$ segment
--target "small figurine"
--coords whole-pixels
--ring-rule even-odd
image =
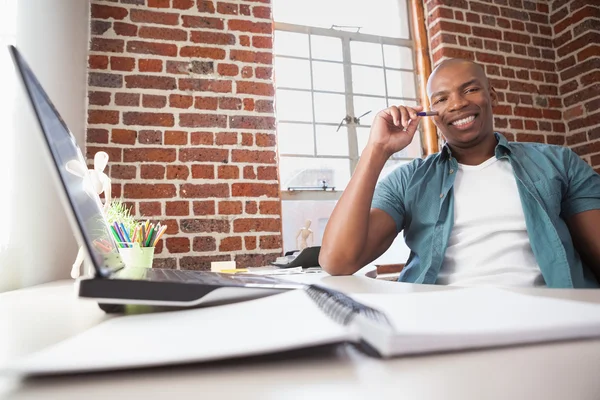
[[[303,227],[299,230],[296,239],[297,243],[299,238],[300,239],[300,243],[298,245],[298,250],[302,250],[307,247],[312,246],[313,238],[313,232],[310,228],[311,224],[311,220],[306,220],[304,227]],[[308,241],[310,238],[310,245],[308,245]]]
[[[89,176],[89,182],[91,182],[92,188],[90,195],[99,195],[104,193],[105,202],[103,208],[104,213],[109,207],[111,196],[111,179],[103,172],[108,163],[109,157],[106,152],[100,151],[95,154],[94,159],[94,169],[89,169],[78,160],[72,160],[67,162],[66,169],[70,172],[77,176],[82,177],[86,174]],[[71,276],[74,280],[80,276],[80,267],[84,258],[83,246],[80,246],[76,259],[72,267]]]

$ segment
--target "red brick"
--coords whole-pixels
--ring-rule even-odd
[[[500,40],[502,39],[502,32],[498,30],[489,28],[485,28],[481,27],[473,26],[473,35],[477,37],[481,37]]]
[[[218,204],[218,214],[223,215],[237,215],[242,213],[242,202],[240,201],[220,201]]]
[[[258,178],[260,180],[277,180],[278,178],[278,171],[276,167],[265,167],[259,166],[258,168],[257,166]]]
[[[220,63],[217,67],[217,69],[218,73],[222,76],[234,76],[238,75],[239,71],[239,67],[237,65],[233,64],[224,64]]]
[[[243,178],[246,179],[252,179],[252,180],[257,178],[257,176],[256,174],[253,166],[245,166],[243,169]]]
[[[245,35],[241,35],[239,39],[240,39],[240,45],[245,47],[249,47],[251,43],[250,38],[249,36]]]
[[[258,133],[256,136],[256,142],[257,146],[262,147],[272,147],[276,145],[276,135],[272,134]]]
[[[238,13],[238,5],[236,4],[231,3],[227,2],[218,2],[216,7],[217,13],[222,14],[233,15],[237,15]]]
[[[198,256],[182,257],[179,261],[180,268],[183,270],[191,270],[210,271],[211,262],[218,261],[231,261],[231,255],[213,255],[211,256]]]
[[[250,163],[271,164],[276,164],[276,155],[274,151],[268,151],[237,150],[233,149],[232,152],[232,162],[246,162]]]
[[[267,19],[271,19],[271,8],[269,7],[255,6],[252,9],[252,15],[256,18]]]
[[[169,77],[158,76],[138,75],[131,75],[125,77],[126,88],[141,88],[148,89],[171,90],[177,88],[177,82],[175,78]]]
[[[187,136],[188,136],[187,132],[183,131],[172,131],[166,130],[164,136],[164,144],[167,145],[186,145],[187,143]]]
[[[194,201],[192,205],[194,215],[214,215],[215,213],[215,201]]]
[[[271,117],[237,116],[232,116],[229,120],[230,128],[235,129],[252,129],[271,130],[275,129],[275,118]]]
[[[192,132],[191,135],[190,139],[190,143],[193,145],[213,145],[214,143],[214,134],[211,132]]]
[[[142,103],[143,107],[148,108],[163,108],[166,106],[167,100],[166,96],[152,95],[150,95],[144,94],[142,98]]]
[[[219,99],[215,97],[195,97],[194,100],[194,107],[198,109],[209,110],[217,110],[218,106],[218,103]]]
[[[241,71],[242,78],[246,78],[244,79],[251,78],[253,75],[253,68],[250,66],[245,66],[247,67],[243,67]]]
[[[245,111],[254,111],[254,99],[250,98],[247,98],[243,100],[243,107]]]
[[[176,161],[176,156],[177,154],[175,149],[167,148],[162,148],[129,148],[124,150],[124,162],[162,162],[164,163]]]
[[[163,65],[161,60],[153,59],[139,59],[138,62],[138,68],[140,72],[162,72]]]
[[[248,81],[237,81],[236,84],[236,93],[253,94],[263,96],[274,96],[274,89],[273,84],[269,83],[254,82]]]
[[[122,7],[115,7],[103,5],[95,4],[91,4],[91,17],[101,19],[114,19],[121,20],[125,18],[128,14],[127,9]]]
[[[144,216],[159,216],[162,214],[161,207],[161,203],[159,202],[139,202],[139,210],[141,215]]]
[[[139,30],[139,37],[144,38],[175,41],[187,41],[187,32],[181,29],[167,28],[156,27],[142,26]]]
[[[165,245],[170,253],[188,253],[190,250],[190,242],[189,238],[181,237],[170,237],[165,240],[166,244]]]
[[[277,218],[238,218],[233,221],[233,232],[279,232],[281,229],[281,220]]]
[[[261,236],[260,239],[260,248],[263,249],[277,249],[282,247],[282,237],[279,235],[269,235],[267,236]]]
[[[524,121],[525,125],[525,129],[530,130],[537,130],[537,122],[535,121],[530,120],[526,120]]]
[[[226,251],[230,251],[241,250],[242,248],[242,238],[240,237],[229,237],[221,239],[219,246],[219,251],[225,252]]]
[[[158,12],[138,9],[131,9],[130,18],[132,22],[149,23],[165,25],[179,25],[179,14],[177,13]]]
[[[229,30],[247,32],[269,34],[272,32],[272,24],[264,22],[255,22],[244,20],[228,20],[228,26]]]
[[[177,45],[173,44],[165,43],[157,43],[138,41],[129,41],[127,44],[127,51],[131,53],[146,54],[157,55],[162,56],[177,57]]]
[[[216,239],[210,236],[202,236],[200,237],[194,237],[193,242],[193,250],[197,252],[207,252],[216,250]]]
[[[521,107],[517,106],[514,110],[514,115],[517,116],[525,117],[530,118],[541,118],[542,116],[542,111],[539,109],[528,107]]]
[[[238,98],[219,98],[218,101],[218,105],[219,109],[232,110],[241,110],[242,108],[242,100]]]
[[[517,136],[517,141],[520,142],[530,142],[545,143],[545,138],[543,135],[533,134],[518,133]]]
[[[521,34],[514,32],[508,31],[504,31],[504,40],[506,41],[524,44],[529,44],[531,41],[531,36],[529,35]]]
[[[195,16],[187,16],[182,16],[183,22],[183,27],[194,28],[202,28],[224,30],[224,23],[222,19],[218,18],[205,17]]]
[[[245,146],[252,146],[254,141],[254,135],[250,133],[242,133],[242,145]]]
[[[117,129],[113,129],[111,133],[111,142],[118,144],[125,144],[134,145],[136,141],[137,136],[137,132],[133,130]]]
[[[565,143],[565,137],[562,135],[546,135],[546,142],[549,144],[551,144],[563,146]]]
[[[115,179],[130,180],[136,178],[136,166],[126,165],[113,164],[110,168],[110,174],[111,178]]]
[[[109,52],[122,53],[124,50],[124,41],[120,39],[109,39],[96,37],[92,37],[91,41],[90,50],[92,51]]]
[[[203,79],[199,79],[179,78],[179,90],[186,91],[203,91],[221,93],[228,93],[232,91],[232,85],[231,81],[219,80]]]
[[[239,179],[239,170],[237,166],[229,166],[225,165],[227,166],[218,166],[217,170],[218,175],[216,176],[220,179]]]
[[[230,45],[234,45],[236,41],[235,39],[235,35],[228,33],[213,32],[201,31],[192,31],[191,34],[190,41],[196,43],[210,44],[223,45],[223,46]]]
[[[174,119],[173,114],[161,113],[139,112],[123,112],[123,123],[126,125],[156,126],[161,126],[170,127],[174,126]]]
[[[183,165],[169,165],[168,164],[166,172],[168,181],[169,180],[187,180],[189,176],[189,170],[187,166]]]
[[[141,144],[158,145],[162,145],[162,131],[158,130],[140,130],[138,133],[138,142]]]
[[[232,49],[230,52],[230,59],[233,61],[237,61],[256,64],[272,64],[272,52],[259,52],[243,50],[236,50]]]
[[[115,103],[116,105],[125,106],[139,106],[140,100],[140,94],[134,93],[116,93],[115,96]]]
[[[105,129],[89,128],[87,130],[86,138],[86,142],[89,143],[108,143],[108,130]]]
[[[264,48],[271,49],[273,46],[272,38],[270,37],[254,36],[252,39],[252,45],[257,48]]]
[[[217,184],[185,184],[181,185],[180,193],[180,197],[185,198],[206,198],[215,197],[226,198],[230,196],[229,186],[226,184],[221,183]]]
[[[258,205],[256,201],[251,201],[247,200],[245,203],[245,212],[248,214],[256,214],[258,211]]]
[[[177,108],[190,108],[192,105],[194,100],[192,96],[180,95],[176,94],[172,94],[170,95],[169,96],[169,103],[170,107]]]
[[[256,78],[261,79],[265,79],[269,80],[272,78],[273,70],[271,67],[256,67],[255,70],[255,74]]]
[[[202,13],[215,13],[214,1],[210,0],[197,0],[197,7],[199,12]]]
[[[505,60],[504,56],[488,53],[477,52],[476,55],[476,60],[479,62],[495,64],[503,65],[506,63]]]
[[[179,118],[179,125],[183,127],[216,127],[227,128],[227,116],[223,115],[205,114],[199,114],[201,115],[195,113],[191,114],[184,113],[180,113]]]
[[[173,5],[171,6],[175,9],[179,9],[186,10],[191,8],[195,5],[193,0],[173,0]]]
[[[157,8],[170,8],[170,1],[172,0],[147,0],[147,3],[148,7]]]
[[[108,155],[111,162],[122,162],[122,151],[120,148],[108,147],[104,147],[100,148],[91,146],[86,146],[86,159],[93,159],[95,154],[99,151],[105,151]],[[119,197],[117,194],[113,192],[113,197]]]
[[[197,148],[188,148],[180,149],[179,154],[179,160],[182,162],[218,162],[227,163],[229,156],[229,150],[220,148],[204,147]]]
[[[170,216],[188,216],[190,207],[189,208],[190,203],[187,201],[169,201],[165,203],[165,215]]]
[[[87,119],[88,124],[108,124],[115,125],[119,123],[119,111],[105,110],[88,110],[88,121]]]
[[[109,59],[107,56],[95,55],[90,55],[88,58],[88,67],[91,69],[107,69],[108,67]]]
[[[92,91],[88,93],[88,103],[91,105],[109,105],[111,100],[111,93],[107,92],[98,92]]]
[[[220,146],[223,145],[234,145],[238,143],[238,137],[237,133],[233,132],[220,132],[216,134],[215,143],[215,144]]]
[[[469,4],[471,11],[480,14],[496,15],[496,16],[500,14],[499,11],[499,7],[481,3],[479,3],[474,1],[470,1]]]
[[[246,4],[240,4],[239,6],[240,14],[243,15],[249,16],[251,15],[250,6]]]
[[[137,36],[138,28],[137,26],[132,24],[121,22],[116,22],[113,24],[113,28],[116,34],[120,36],[131,36],[129,37]]]
[[[174,184],[142,184],[128,183],[124,185],[124,197],[131,199],[147,199],[168,198],[172,198],[176,196],[176,189]]]
[[[244,238],[244,242],[246,250],[253,250],[255,249],[257,244],[255,236],[245,236]]]
[[[279,184],[252,183],[232,183],[232,196],[237,197],[259,197],[264,196],[273,198],[279,196]]]
[[[582,21],[584,19],[589,17],[593,17],[600,18],[600,9],[599,9],[592,5],[590,5],[580,9],[573,13],[567,18],[557,23],[553,26],[554,34],[557,35],[569,27],[576,26],[578,22]]]
[[[577,53],[577,60],[580,62],[592,57],[596,57],[600,56],[600,45],[596,44],[587,47]]]

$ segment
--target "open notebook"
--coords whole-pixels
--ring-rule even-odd
[[[309,285],[306,290],[297,290],[246,302],[202,309],[118,317],[109,320],[83,333],[3,367],[3,373],[38,374],[55,374],[114,370],[209,361],[265,354],[342,342],[365,343],[383,357],[563,340],[600,337],[600,305],[564,300],[535,297],[497,289],[467,289],[405,294],[361,294],[348,297],[338,292]]]

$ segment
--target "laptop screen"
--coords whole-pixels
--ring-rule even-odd
[[[16,68],[20,74],[31,103],[33,107],[58,174],[60,184],[65,195],[63,201],[74,218],[73,229],[78,230],[98,276],[107,276],[112,270],[123,266],[114,241],[102,212],[102,205],[87,173],[87,163],[76,143],[75,139],[62,119],[39,82],[19,52],[14,46],[9,46]]]

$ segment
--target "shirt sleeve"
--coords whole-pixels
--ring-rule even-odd
[[[379,181],[375,189],[371,207],[379,209],[385,212],[392,217],[396,224],[396,230],[398,234],[404,228],[405,210],[404,196],[406,177],[409,172],[410,164],[398,168]]]
[[[600,176],[583,160],[575,153],[569,149],[567,153],[567,167],[568,187],[567,192],[562,201],[562,212],[565,218],[578,213],[595,209],[600,209]]]

